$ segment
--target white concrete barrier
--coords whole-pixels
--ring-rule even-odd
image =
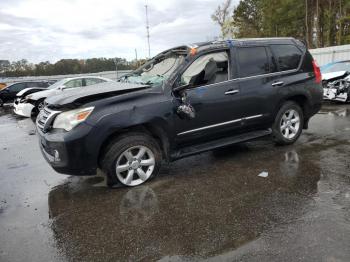
[[[310,49],[310,52],[319,65],[320,66],[333,62],[339,61],[350,60],[350,45],[340,45],[342,46],[337,46],[329,47],[314,49]]]
[[[48,80],[59,80],[64,78],[82,76],[98,76],[108,78],[114,80],[115,80],[125,74],[131,72],[131,70],[122,70],[118,71],[107,71],[95,73],[79,74],[62,75],[44,76],[36,76],[18,77],[0,78],[0,82],[10,84],[15,82],[26,81]]]

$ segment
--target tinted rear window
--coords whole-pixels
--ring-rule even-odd
[[[239,47],[238,50],[239,75],[241,77],[246,77],[258,75],[261,75],[269,73],[269,63],[265,47]]]
[[[282,71],[290,70],[298,68],[299,63],[301,59],[302,53],[296,46],[292,45],[271,45],[272,50],[275,56],[280,69]]]

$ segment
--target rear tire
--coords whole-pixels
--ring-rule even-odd
[[[292,101],[288,101],[282,105],[276,116],[274,123],[272,127],[272,132],[275,143],[279,145],[289,145],[294,143],[298,139],[301,134],[303,128],[304,118],[303,112],[299,105]]]
[[[127,133],[122,135],[115,140],[113,140],[106,150],[101,160],[101,168],[107,176],[107,185],[111,187],[119,183],[125,186],[135,186],[140,185],[151,179],[158,174],[161,165],[162,157],[161,151],[158,142],[147,134],[134,132],[132,133]]]

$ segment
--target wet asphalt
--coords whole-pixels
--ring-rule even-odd
[[[108,189],[101,174],[95,177],[70,177],[55,173],[44,160],[39,150],[32,120],[15,117],[9,107],[0,108],[0,261],[223,261],[325,261],[329,262],[350,261],[350,105],[336,104],[325,104],[321,112],[311,120],[309,129],[304,132],[296,144],[279,148],[267,139],[251,142],[209,152],[181,160],[164,167],[158,177],[144,185],[134,188]],[[268,177],[257,176],[262,172],[268,172]]]

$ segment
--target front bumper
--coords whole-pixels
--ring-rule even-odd
[[[97,157],[94,153],[89,153],[88,142],[88,138],[91,127],[83,123],[69,132],[66,132],[62,130],[52,130],[47,133],[42,132],[38,127],[37,131],[39,138],[39,145],[42,153],[47,162],[51,165],[54,170],[59,173],[71,175],[82,176],[95,175],[97,167]]]
[[[20,101],[16,100],[13,105],[14,107],[14,113],[16,113],[18,115],[26,117],[31,117],[32,111],[34,109],[34,105],[33,105],[29,103],[21,103]]]

